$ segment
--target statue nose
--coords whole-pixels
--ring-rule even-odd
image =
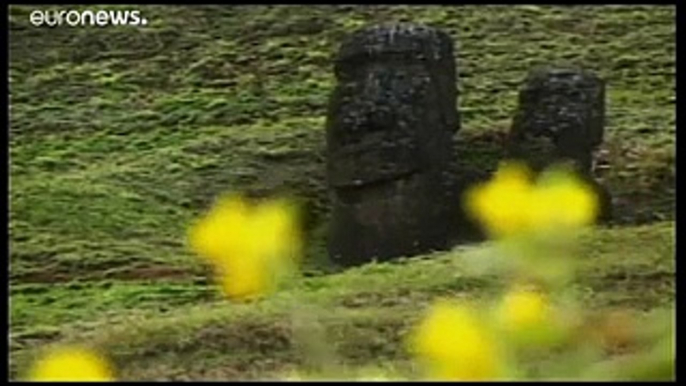
[[[387,102],[368,100],[366,99],[364,102],[358,103],[350,108],[344,118],[344,124],[351,130],[355,131],[359,130],[370,131],[376,131],[388,125],[392,118],[392,114],[388,105]]]
[[[388,123],[392,116],[389,106],[386,104],[380,102],[378,103],[374,103],[367,112],[366,117],[366,122],[371,125],[378,126],[382,126]]]

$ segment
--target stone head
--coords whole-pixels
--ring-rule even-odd
[[[452,41],[446,34],[428,27],[409,24],[396,24],[366,28],[353,34],[342,44],[335,62],[336,88],[330,101],[327,140],[331,163],[330,167],[335,169],[330,175],[334,185],[362,185],[386,179],[393,179],[431,165],[435,160],[422,150],[425,144],[431,146],[432,142],[445,141],[459,128],[456,106],[456,75]],[[379,165],[369,171],[360,165]]]

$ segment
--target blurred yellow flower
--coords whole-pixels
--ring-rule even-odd
[[[551,168],[542,174],[538,181],[531,209],[533,224],[544,224],[549,227],[573,227],[591,224],[595,219],[598,213],[598,198],[588,185],[584,183],[572,174],[561,168]]]
[[[295,207],[285,200],[273,200],[250,206],[247,200],[238,195],[230,195],[221,198],[207,215],[191,227],[189,234],[190,246],[214,267],[223,291],[230,298],[239,300],[261,295],[274,290],[278,281],[286,274],[293,271],[299,262],[302,248]]]
[[[542,174],[538,181],[533,181],[531,172],[523,163],[507,162],[501,165],[491,181],[476,186],[467,191],[465,198],[465,207],[468,213],[482,224],[492,238],[504,238],[539,231],[557,230],[563,227],[578,227],[590,224],[595,219],[597,212],[597,198],[592,190],[584,183],[572,174],[560,168],[552,168]]]
[[[75,347],[60,347],[50,351],[34,363],[28,374],[28,381],[83,381],[100,382],[115,381],[114,372],[110,365],[103,357],[98,355],[94,352],[83,348]]]
[[[410,348],[416,356],[426,364],[431,378],[443,380],[492,380],[500,378],[504,375],[504,357],[495,337],[490,334],[478,317],[476,311],[464,305],[450,303],[446,301],[440,301],[434,305],[410,337]]]
[[[478,185],[467,192],[466,199],[466,208],[471,215],[481,222],[492,237],[503,237],[517,233],[529,227],[529,210],[533,189],[530,172],[525,165],[518,163],[506,163],[500,167],[491,181],[485,184]]]
[[[546,295],[535,289],[522,286],[518,286],[507,293],[496,308],[495,319],[498,325],[512,341],[529,346],[545,346],[559,342],[564,336],[565,329],[554,308]]]
[[[549,316],[549,306],[546,297],[539,292],[532,289],[524,288],[518,288],[506,294],[500,305],[499,311],[500,321],[503,326],[513,329],[518,329],[524,327],[540,325],[548,320]]]

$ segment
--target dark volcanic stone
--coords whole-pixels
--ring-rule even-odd
[[[519,95],[519,105],[508,140],[507,151],[508,158],[525,161],[537,171],[559,162],[570,162],[585,181],[591,184],[600,196],[601,202],[601,219],[606,220],[610,218],[611,206],[609,193],[593,177],[593,152],[603,142],[605,113],[605,82],[596,75],[588,71],[575,68],[536,68],[529,74]]]
[[[423,26],[401,24],[367,28],[353,34],[342,45],[335,63],[335,72],[338,83],[331,97],[327,122],[327,169],[329,186],[333,194],[333,214],[329,238],[329,253],[334,260],[345,265],[362,264],[375,258],[382,260],[446,248],[459,209],[459,200],[450,196],[445,177],[449,172],[453,150],[453,135],[460,129],[457,107],[456,73],[452,41],[445,33]]]

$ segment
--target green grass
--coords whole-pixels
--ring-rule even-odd
[[[61,284],[47,288],[30,284],[12,287],[12,333],[13,360],[31,358],[40,343],[60,341],[86,343],[110,353],[126,379],[223,379],[260,378],[274,376],[286,370],[308,363],[300,351],[299,329],[293,323],[297,310],[307,310],[310,318],[316,318],[333,353],[347,365],[385,364],[399,366],[408,359],[403,344],[404,334],[420,317],[424,308],[437,297],[447,296],[476,299],[493,294],[502,288],[502,283],[494,277],[477,275],[466,268],[465,257],[483,251],[483,247],[462,247],[453,251],[415,259],[406,259],[396,263],[372,264],[333,275],[304,279],[288,286],[275,296],[253,304],[233,304],[219,298],[211,285],[204,283],[168,283],[152,282]],[[658,223],[654,225],[614,230],[598,230],[582,239],[580,273],[572,288],[588,310],[627,308],[643,312],[669,307],[675,300],[674,223]],[[13,361],[13,371],[21,372],[22,366]]]
[[[323,317],[327,333],[350,363],[379,362],[401,365],[405,359],[397,339],[430,298],[453,293],[479,297],[499,285],[491,279],[467,276],[459,269],[463,251],[397,265],[374,265],[324,277],[313,277],[258,305],[237,306],[224,303],[206,281],[205,270],[185,246],[186,226],[222,192],[236,189],[257,195],[290,194],[302,199],[308,215],[306,270],[316,272],[329,269],[323,245],[330,205],[325,183],[324,128],[328,96],[334,85],[331,59],[344,36],[365,24],[395,21],[427,23],[447,31],[456,41],[462,129],[455,137],[457,166],[469,181],[481,180],[496,168],[517,102],[517,90],[530,68],[547,63],[577,64],[596,71],[608,81],[606,139],[597,157],[607,166],[599,175],[615,199],[617,217],[613,229],[602,230],[588,241],[584,272],[578,285],[596,307],[627,306],[645,310],[669,305],[674,296],[673,227],[675,200],[675,6],[444,6],[438,7],[378,6],[263,6],[139,7],[150,23],[146,28],[32,28],[27,20],[32,7],[14,6],[10,8],[10,293],[12,371],[15,376],[37,347],[56,340],[92,340],[112,353],[128,378],[168,379],[266,377],[300,364],[291,331],[289,305],[292,300],[329,310]]]

